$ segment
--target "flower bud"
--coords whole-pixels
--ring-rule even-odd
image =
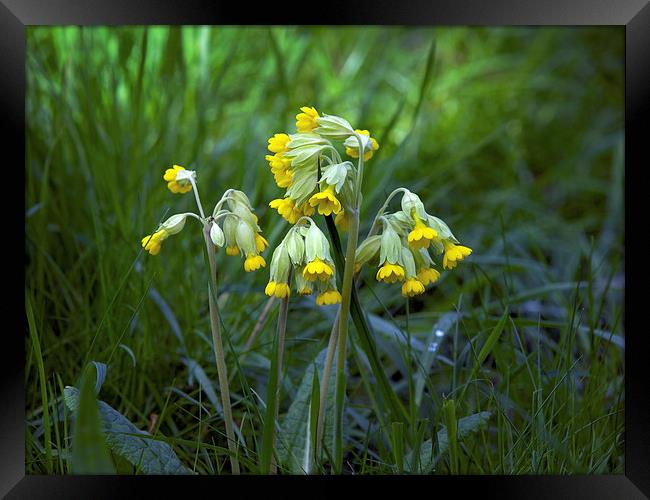
[[[401,246],[401,255],[403,266],[406,272],[407,279],[410,278],[415,277],[417,273],[416,271],[416,267],[413,255],[408,247],[409,246]]]
[[[214,245],[218,247],[222,247],[225,242],[225,236],[223,231],[216,222],[213,222],[210,229],[210,237]]]
[[[159,229],[164,229],[169,235],[173,235],[179,233],[184,227],[186,220],[188,214],[175,214],[162,223]]]
[[[283,241],[275,249],[271,260],[270,269],[270,281],[273,281],[277,283],[283,283],[287,281],[290,268],[291,268],[291,263],[285,242]]]
[[[296,266],[300,266],[304,263],[305,249],[305,245],[302,237],[298,231],[290,230],[285,239],[285,243],[287,247],[288,254],[291,259],[292,263]]]
[[[243,252],[247,256],[256,254],[255,232],[249,223],[242,219],[240,219],[236,229],[236,239],[237,245]]]
[[[233,248],[237,246],[236,236],[239,219],[234,215],[226,215],[223,222],[223,231],[225,236],[226,244],[228,248]]]
[[[348,121],[340,117],[333,115],[324,115],[316,119],[319,126],[313,131],[325,137],[330,137],[343,140],[350,136],[354,136],[355,133],[353,128]]]
[[[363,241],[359,246],[356,252],[355,265],[362,266],[377,257],[377,255],[380,249],[382,237],[381,235],[372,235]]]
[[[407,190],[406,190],[402,197],[401,204],[402,209],[407,215],[412,216],[414,212],[421,218],[426,218],[427,216],[423,203],[417,195]]]

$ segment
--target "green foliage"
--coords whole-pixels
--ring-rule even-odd
[[[74,416],[74,425],[72,445],[71,470],[72,474],[114,474],[115,470],[102,432],[100,414],[95,389],[95,379],[99,380],[99,370],[95,377],[95,370],[88,366],[83,375],[80,382],[81,390],[75,395]]]
[[[82,382],[82,392],[73,387],[65,387],[64,394],[66,405],[77,417],[77,430],[73,442],[79,446],[78,450],[73,449],[73,473],[115,473],[106,449],[102,434],[106,436],[106,441],[113,452],[129,461],[139,471],[146,474],[188,474],[192,472],[182,465],[171,447],[166,443],[152,438],[149,433],[140,430],[125,417],[103,401],[99,401],[99,410],[93,387],[92,379],[86,376],[86,382]],[[91,414],[90,408],[95,408]],[[103,452],[100,444],[104,445]]]
[[[318,401],[319,393],[318,388],[323,376],[323,367],[327,349],[321,351],[315,359],[307,367],[289,408],[283,421],[278,436],[277,452],[281,463],[286,467],[288,472],[295,474],[314,473],[312,469],[315,439],[315,426],[317,415],[313,407],[315,400]],[[326,452],[332,453],[333,449],[334,423],[334,405],[336,362],[335,358],[328,388],[328,395],[326,403],[326,413],[323,439]]]
[[[26,308],[29,329],[26,365],[26,473],[70,473],[71,421],[61,396],[91,359],[109,366],[101,397],[134,426],[122,430],[151,446],[163,434],[183,467],[204,474],[228,473],[230,468],[209,327],[203,242],[194,225],[166,241],[158,257],[142,254],[139,241],[169,215],[194,209],[192,197],[169,194],[161,175],[173,162],[196,170],[207,210],[229,186],[247,192],[272,250],[284,235],[288,224],[266,205],[280,193],[264,158],[268,136],[295,127],[291,118],[303,104],[346,117],[355,127],[370,130],[381,146],[367,164],[360,234],[365,235],[379,206],[393,189],[402,185],[417,193],[430,211],[444,219],[473,254],[407,306],[396,287],[375,282],[373,269],[363,269],[351,311],[343,473],[377,474],[407,471],[450,473],[442,401],[453,398],[458,419],[456,470],[459,474],[623,473],[624,422],[623,117],[623,29],[619,27],[563,28],[485,28],[161,27],[29,27],[27,31]],[[264,420],[261,398],[267,394],[276,307],[263,293],[268,273],[244,273],[241,260],[218,253],[219,300],[242,472],[258,473]],[[278,420],[285,423],[295,400],[314,401],[314,391],[300,392],[303,378],[327,343],[336,308],[318,308],[311,297],[291,297]],[[477,430],[463,434],[462,419],[489,413]],[[438,460],[410,466],[409,454],[427,451]],[[140,437],[138,429],[150,429],[152,437]]]

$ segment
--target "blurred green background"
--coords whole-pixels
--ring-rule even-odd
[[[594,473],[623,471],[623,110],[623,28],[612,28],[360,28],[162,27],[30,27],[27,31],[26,298],[34,341],[26,339],[27,471],[66,473],[69,438],[62,422],[43,422],[44,401],[55,413],[63,385],[75,385],[86,361],[110,363],[101,397],[143,429],[167,437],[184,464],[204,474],[219,471],[226,457],[201,443],[224,444],[214,387],[216,376],[208,329],[206,281],[201,238],[194,224],[166,242],[157,258],[141,254],[140,241],[165,215],[195,209],[193,197],[170,194],[161,176],[173,162],[197,170],[202,200],[209,210],[228,187],[248,193],[272,249],[289,226],[267,204],[281,195],[264,158],[269,135],[294,131],[297,108],[306,105],[347,118],[356,128],[369,129],[381,146],[367,167],[361,233],[366,233],[377,208],[394,188],[403,185],[421,196],[428,211],[445,220],[462,243],[475,249],[471,257],[407,307],[396,286],[378,285],[369,270],[360,291],[387,372],[404,402],[414,396],[405,381],[414,364],[424,364],[418,410],[425,422],[438,422],[441,397],[469,386],[459,412],[492,411],[489,428],[464,442],[461,473]],[[248,445],[254,457],[255,402],[238,389],[240,374],[264,398],[277,303],[265,310],[267,272],[245,273],[239,260],[219,253],[221,306],[231,345],[235,412],[249,424]],[[291,298],[282,415],[307,366],[326,344],[335,310],[316,308],[312,298]],[[356,472],[384,472],[394,470],[375,425],[355,360],[351,360],[348,457]],[[483,340],[507,307],[512,317],[477,380],[470,380],[475,342]],[[404,362],[404,331],[413,338],[415,361]],[[460,314],[445,328],[440,322]]]

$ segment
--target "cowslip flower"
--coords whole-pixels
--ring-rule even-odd
[[[401,248],[401,255],[404,266],[406,278],[401,289],[403,297],[412,297],[424,293],[425,287],[423,283],[417,278],[416,271],[416,262],[412,251],[408,246],[404,245]]]
[[[358,134],[367,136],[369,139],[369,143],[368,147],[364,147],[364,161],[367,161],[371,159],[375,151],[379,149],[379,145],[376,139],[372,138],[368,130],[361,130],[357,129],[354,131]],[[348,139],[345,151],[347,155],[353,158],[359,158],[359,149],[358,144],[354,145],[354,142]],[[356,142],[356,139],[353,140]]]
[[[456,245],[452,242],[448,240],[443,242],[444,250],[443,264],[443,268],[448,269],[452,269],[456,267],[458,262],[464,259],[464,258],[472,253],[472,250],[468,247],[460,245]]]
[[[303,271],[303,277],[310,281],[314,281],[318,280],[325,281],[332,279],[334,276],[334,265],[330,253],[329,241],[314,222],[309,218],[310,226],[305,233],[305,250],[304,255],[306,264]]]
[[[340,213],[342,209],[341,203],[336,196],[333,186],[328,186],[325,190],[315,193],[309,200],[309,205],[313,207],[317,208],[319,214],[327,216],[333,213],[336,214]]]
[[[398,281],[403,281],[405,277],[405,272],[403,267],[398,264],[391,264],[387,262],[377,271],[376,277],[377,281],[383,281],[386,283],[394,283]]]
[[[291,263],[285,238],[275,249],[272,256],[270,266],[270,278],[268,283],[265,288],[265,294],[270,297],[274,296],[277,298],[283,299],[290,296],[290,288],[288,283],[289,273]]]
[[[254,271],[266,266],[265,259],[261,255],[249,254],[246,258],[244,264],[244,268],[246,272]]]
[[[316,304],[321,306],[326,305],[331,305],[342,302],[342,297],[339,291],[331,288],[324,291],[317,295],[316,300]]]
[[[149,235],[145,236],[142,240],[142,247],[152,255],[157,255],[160,251],[162,243],[168,236],[168,232],[163,229]]]
[[[296,115],[296,128],[299,133],[306,133],[310,132],[319,126],[317,121],[320,117],[317,111],[314,107],[309,107],[305,106],[300,108],[302,112]]]
[[[186,193],[192,190],[192,185],[189,176],[194,175],[194,171],[188,171],[183,167],[178,165],[174,165],[165,171],[163,178],[167,183],[168,189],[173,193]]]
[[[280,153],[284,153],[288,150],[287,146],[290,141],[290,137],[284,133],[275,133],[274,136],[268,139],[268,150],[276,154]]]
[[[290,296],[290,286],[286,283],[278,283],[271,281],[265,286],[265,294],[268,296],[274,296],[281,299],[285,298]]]
[[[424,293],[425,289],[424,284],[415,277],[410,277],[403,283],[402,288],[402,295],[405,297],[412,297]]]
[[[425,286],[435,282],[439,279],[441,273],[434,268],[430,267],[426,267],[418,270],[417,279]]]
[[[257,252],[260,253],[268,246],[268,242],[261,234],[257,233],[255,235],[255,243]]]
[[[312,295],[313,291],[310,281],[306,279],[303,275],[303,268],[298,268],[297,273],[296,271],[295,277],[297,293],[300,295]]]
[[[428,248],[431,242],[439,236],[433,228],[427,226],[414,210],[412,216],[415,222],[414,227],[408,235],[407,239],[410,247],[416,249]]]
[[[334,275],[334,271],[332,266],[327,263],[319,258],[316,258],[310,262],[308,262],[303,271],[303,277],[310,281],[314,281],[317,279],[324,281],[328,280]]]

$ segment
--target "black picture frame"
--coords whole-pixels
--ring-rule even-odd
[[[647,163],[642,163],[647,141],[643,125],[650,113],[650,8],[646,0],[461,0],[394,2],[328,2],[326,9],[311,9],[304,3],[292,6],[284,2],[280,11],[274,3],[250,5],[202,0],[186,0],[182,2],[146,0],[0,0],[0,54],[2,73],[0,80],[1,119],[4,123],[4,153],[12,153],[16,165],[25,161],[25,28],[29,25],[251,24],[524,25],[617,25],[625,28],[625,110],[626,216],[625,223],[626,265],[633,252],[639,252],[628,237],[630,228],[638,234],[644,225],[634,225],[630,220],[643,214],[631,205],[641,198],[642,183],[631,184]],[[474,492],[482,497],[515,498],[641,498],[650,495],[650,392],[643,384],[647,351],[643,347],[647,332],[642,328],[630,328],[644,294],[626,294],[625,321],[626,331],[625,475],[591,476],[504,476],[312,477],[250,477],[38,476],[25,474],[24,366],[26,321],[20,295],[14,291],[3,305],[5,316],[15,317],[17,326],[5,328],[1,362],[0,447],[0,496],[11,498],[113,498],[136,495],[150,497],[157,488],[167,497],[183,494],[196,494],[195,488],[207,488],[215,494],[225,495],[224,486],[237,487],[239,492],[250,491],[250,485],[273,486],[265,492],[285,496],[309,487],[309,482],[318,481],[317,495],[328,496],[353,488],[369,495],[372,490],[413,495],[419,490],[434,496]],[[25,204],[8,204],[4,217],[6,234],[19,234]],[[626,288],[643,283],[643,277],[635,273],[626,275]],[[24,278],[24,270],[15,265],[16,279]],[[19,262],[24,253],[16,252],[15,261]],[[19,168],[12,167],[14,177]]]

